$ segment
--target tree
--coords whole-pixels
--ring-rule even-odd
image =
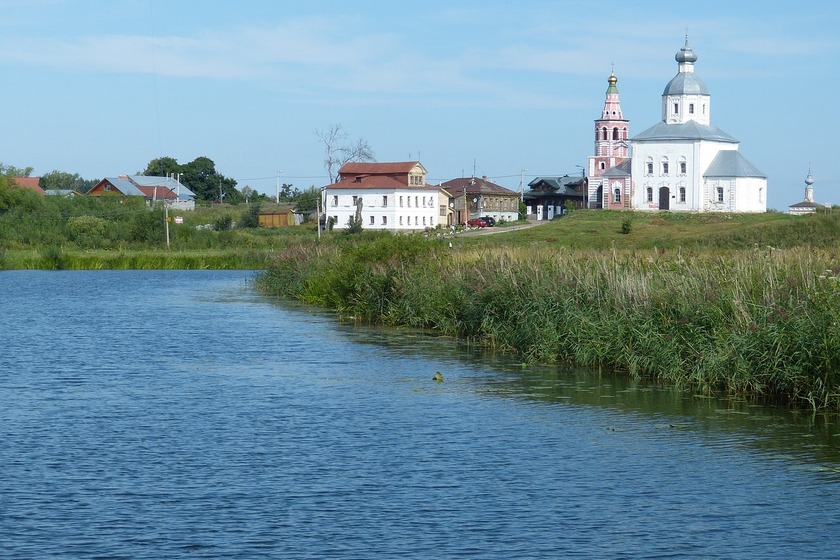
[[[312,186],[298,194],[293,200],[295,203],[296,209],[301,212],[310,212],[315,211],[318,203],[320,201],[321,193],[320,189],[314,186]]]
[[[179,164],[175,158],[169,157],[164,157],[153,159],[141,174],[149,176],[164,176],[171,174],[178,176],[185,186],[195,193],[197,201],[212,201],[234,203],[244,202],[245,196],[235,188],[237,183],[234,179],[225,177],[216,171],[214,162],[209,158],[202,156],[186,164]]]
[[[29,177],[34,169],[33,167],[19,168],[13,166],[0,163],[0,174],[9,177]]]
[[[46,191],[70,190],[85,194],[98,183],[98,180],[88,180],[84,179],[77,173],[73,174],[56,170],[43,175],[40,179],[39,186]]]
[[[315,134],[323,146],[325,155],[324,164],[330,178],[330,183],[336,183],[338,171],[345,163],[352,161],[362,162],[375,161],[375,155],[373,150],[364,138],[360,138],[354,143],[348,143],[348,135],[339,124],[333,124],[326,130],[316,130]]]

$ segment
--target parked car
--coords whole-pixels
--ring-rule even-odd
[[[487,222],[487,226],[490,227],[494,226],[496,222],[496,219],[490,216],[485,216],[478,218]]]
[[[473,218],[467,221],[467,226],[473,227],[477,227],[481,228],[486,227],[489,225],[485,218],[478,217],[480,218]]]

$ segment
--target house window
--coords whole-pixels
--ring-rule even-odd
[[[679,165],[680,165],[680,174],[682,175],[686,175],[687,165],[685,161],[681,161]]]
[[[415,225],[419,225],[419,220],[417,216],[415,216]]]
[[[669,173],[669,163],[667,159],[664,159],[661,163],[662,175],[666,175],[666,177]]]
[[[424,215],[422,219],[422,223],[425,227],[426,223],[426,218]]]
[[[375,219],[373,215],[371,215],[370,218],[370,225],[374,225],[375,221]]]
[[[402,226],[403,224],[403,216],[400,216],[399,219],[399,225]]]
[[[388,205],[388,199],[387,195],[383,195],[382,202],[382,206],[387,207]]]
[[[419,197],[417,196],[415,196],[415,207],[419,207]]]
[[[689,105],[689,114],[694,114],[694,104],[692,103],[690,104]]]
[[[620,203],[621,201],[621,193],[619,188],[614,189],[614,203]]]
[[[645,174],[653,176],[654,171],[652,158],[648,158],[646,162],[647,173]]]
[[[352,202],[353,206],[358,206],[358,201],[359,197],[355,195],[352,198]]]
[[[651,202],[653,202],[653,188],[651,187],[647,187],[646,192],[646,201],[650,203]]]
[[[429,225],[432,226],[434,225],[434,221],[433,217],[429,217]]]
[[[333,197],[332,206],[338,206],[338,195],[334,195]]]
[[[441,216],[445,216],[446,214],[446,206],[444,205],[440,205],[439,208],[439,215]]]
[[[400,196],[399,199],[399,206],[402,207],[403,207],[403,196]]]
[[[723,203],[724,201],[724,191],[723,187],[717,187],[716,192],[717,190],[717,202],[719,203]]]
[[[409,196],[407,196],[407,205],[410,209],[411,205],[411,197]]]
[[[679,200],[682,204],[686,202],[686,188],[684,187],[680,187],[679,190]]]
[[[387,216],[382,215],[382,225],[387,225]]]
[[[679,111],[679,107],[678,103],[674,103],[673,108],[674,115],[675,113],[676,115]]]

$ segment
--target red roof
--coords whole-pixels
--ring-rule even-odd
[[[169,188],[161,186],[138,186],[137,187],[147,198],[168,199],[177,199],[178,195]]]
[[[381,175],[407,173],[411,172],[417,165],[421,165],[419,161],[411,161],[407,162],[388,162],[384,163],[372,162],[349,162],[343,165],[339,170],[339,174],[343,176],[348,175],[353,175],[376,174]]]
[[[336,183],[327,186],[326,189],[386,189],[390,190],[397,189],[422,188],[420,187],[410,187],[404,182],[388,176],[376,175],[372,176],[368,175],[363,175],[359,176],[351,176]]]
[[[34,191],[42,195],[46,192],[39,186],[40,178],[38,177],[14,177],[13,179],[14,183],[17,187],[29,189]]]

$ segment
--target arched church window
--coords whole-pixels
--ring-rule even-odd
[[[654,171],[653,166],[653,159],[649,156],[646,161],[645,168],[646,166],[646,175],[653,175]]]
[[[687,163],[684,156],[680,158],[679,167],[679,174],[684,176],[687,172]]]
[[[619,130],[616,126],[614,129],[613,127],[613,140],[618,140],[619,138]]]
[[[689,114],[694,114],[694,104],[692,103],[690,104],[689,105]]]
[[[646,192],[646,201],[649,202],[653,202],[653,188],[651,187],[647,187]]]
[[[606,127],[605,126],[602,130],[602,140],[607,140],[608,138],[608,132]]]
[[[679,190],[679,200],[682,204],[686,202],[686,188],[684,187],[680,187]]]
[[[667,157],[661,160],[661,174],[664,175],[668,175],[669,173],[669,162]]]
[[[617,189],[614,189],[614,203],[620,203],[621,201],[621,192],[619,188],[615,188]]]

